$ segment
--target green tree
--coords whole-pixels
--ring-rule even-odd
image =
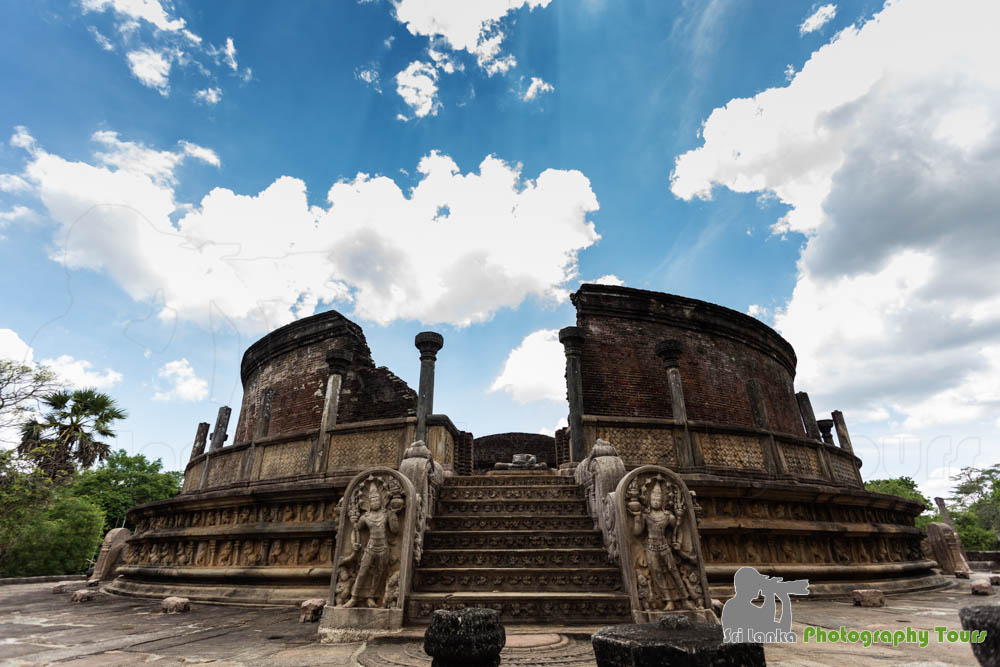
[[[22,424],[30,411],[37,407],[41,398],[57,389],[55,375],[49,369],[6,359],[0,359],[0,438],[3,438],[3,433]]]
[[[105,461],[95,469],[81,472],[72,486],[74,494],[88,499],[104,510],[104,531],[121,526],[134,530],[134,526],[125,522],[126,513],[129,508],[139,504],[172,497],[180,491],[183,473],[175,471],[163,472],[161,460],[149,461],[144,455],[129,456],[125,450],[121,449],[110,453]]]
[[[113,423],[127,417],[127,413],[118,407],[112,397],[89,388],[72,391],[59,391],[44,396],[40,401],[48,408],[40,420],[33,418],[23,424],[21,430],[22,439],[18,449],[21,453],[34,459],[39,468],[52,479],[64,481],[75,470],[75,463],[87,469],[96,461],[105,459],[110,451],[110,446],[97,438],[110,438],[114,436]]]
[[[35,514],[48,506],[52,494],[53,486],[50,479],[36,467],[31,460],[27,459],[15,450],[0,450],[0,569],[2,569],[11,545],[15,544],[25,525],[30,522]]]
[[[101,540],[103,520],[103,511],[86,499],[75,496],[67,488],[56,492],[56,497],[49,507],[31,514],[14,541],[8,548],[2,567],[7,576],[28,576],[81,573],[85,571]]]
[[[931,502],[918,490],[916,482],[912,478],[905,476],[901,476],[903,477],[866,481],[864,487],[868,491],[893,495],[918,502],[927,510],[933,509]]]
[[[957,482],[949,499],[949,509],[958,534],[966,549],[992,550],[1000,547],[1000,485],[1000,464],[982,469],[971,467],[964,468],[951,480]]]

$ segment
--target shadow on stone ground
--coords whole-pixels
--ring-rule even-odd
[[[346,665],[430,665],[430,660],[422,651],[422,631],[413,630],[388,640],[332,646],[315,643],[316,625],[298,623],[298,610],[193,604],[190,613],[167,615],[159,612],[159,602],[101,595],[93,602],[70,604],[71,593],[82,584],[67,586],[67,593],[51,594],[52,583],[0,586],[0,661],[5,665],[65,664],[74,665],[194,664],[267,666]],[[940,626],[961,629],[957,611],[960,606],[996,603],[1000,597],[971,597],[967,580],[950,589],[889,597],[885,608],[862,609],[840,601],[805,601],[794,604],[795,631],[800,635],[806,623],[834,630],[840,627],[874,630],[897,630],[907,626],[924,629]],[[866,649],[859,644],[822,644],[766,645],[767,664],[783,666],[910,665],[977,665],[968,644],[938,644],[933,638],[927,648],[873,646]],[[502,664],[571,666],[595,665],[587,633],[597,628],[510,627]]]

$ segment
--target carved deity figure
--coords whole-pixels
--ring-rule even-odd
[[[374,481],[368,487],[368,508],[361,516],[351,516],[352,530],[352,552],[343,564],[360,557],[359,569],[352,588],[350,598],[343,606],[354,607],[362,597],[367,607],[378,607],[378,600],[385,586],[390,563],[389,534],[399,533],[398,511],[402,508],[402,498],[394,498],[388,508],[384,508],[382,494]],[[368,544],[361,545],[361,530],[368,530]]]
[[[208,546],[206,542],[199,542],[194,560],[194,564],[198,566],[203,566],[207,564],[208,558]]]
[[[315,562],[319,554],[320,548],[320,540],[315,538],[307,542],[304,541],[299,554],[299,564],[309,564]]]
[[[678,535],[680,524],[677,517],[664,503],[664,481],[657,480],[649,491],[646,507],[635,501],[630,502],[628,508],[633,517],[632,533],[637,537],[646,534],[645,552],[653,604],[661,604],[664,610],[695,609],[677,562],[677,557],[681,548]]]
[[[232,552],[232,544],[228,541],[224,541],[221,545],[219,551],[217,562],[218,566],[228,566],[231,564]]]

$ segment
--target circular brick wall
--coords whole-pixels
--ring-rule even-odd
[[[746,383],[753,378],[759,384],[771,430],[801,436],[805,435],[793,388],[796,358],[792,347],[771,328],[751,317],[712,303],[663,293],[612,286],[585,284],[571,297],[577,309],[577,324],[584,338],[581,362],[584,414],[629,417],[672,418],[666,371],[655,351],[656,344],[669,338],[682,345],[680,368],[689,420],[754,427]]]
[[[481,474],[492,469],[497,462],[511,462],[513,455],[523,453],[535,455],[538,462],[545,463],[552,468],[557,468],[554,438],[543,434],[521,433],[520,432],[497,434],[475,438],[473,446],[474,456],[474,471]]]

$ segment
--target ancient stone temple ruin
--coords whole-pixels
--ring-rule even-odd
[[[232,439],[228,435],[229,408],[221,408],[215,425],[199,424],[181,495],[131,509],[136,531],[126,544],[112,592],[143,596],[179,595],[196,600],[293,605],[310,598],[328,598],[323,626],[381,628],[428,622],[434,609],[496,608],[506,623],[559,621],[597,624],[648,619],[672,610],[705,610],[712,598],[729,597],[736,569],[749,564],[765,575],[808,580],[810,596],[846,595],[859,586],[899,592],[943,585],[920,550],[919,504],[866,491],[842,413],[818,420],[808,397],[792,387],[797,358],[788,342],[758,320],[716,305],[674,295],[587,283],[572,298],[578,321],[559,333],[565,351],[569,426],[553,438],[520,432],[476,438],[433,409],[434,366],[445,341],[432,331],[416,335],[421,378],[417,392],[373,359],[360,327],[334,311],[298,320],[263,337],[246,351],[242,364],[243,400]]]

